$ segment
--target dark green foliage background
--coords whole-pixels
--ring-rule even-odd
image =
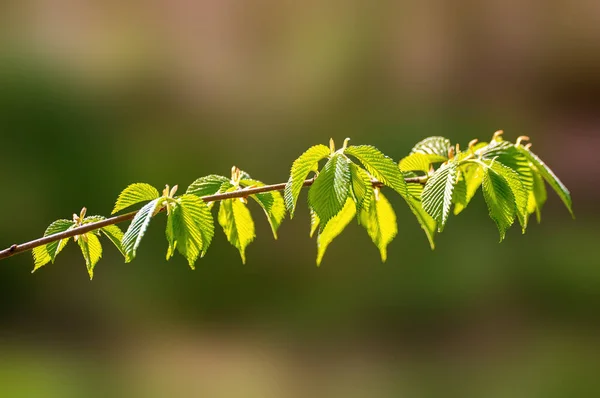
[[[573,222],[556,195],[550,191],[541,226],[533,222],[524,237],[515,224],[501,245],[480,193],[461,216],[451,217],[433,252],[409,209],[397,195],[386,189],[398,216],[399,234],[389,247],[388,262],[382,265],[376,248],[359,225],[352,225],[332,243],[320,268],[315,267],[315,241],[308,238],[309,218],[304,189],[294,219],[283,222],[276,242],[260,208],[250,201],[259,236],[248,249],[246,266],[218,228],[210,251],[191,271],[182,256],[165,262],[164,217],[155,218],[134,262],[124,265],[119,253],[107,243],[92,283],[75,245],[69,245],[55,265],[48,265],[32,275],[31,256],[20,255],[0,263],[0,349],[7,354],[0,359],[0,383],[17,388],[9,375],[21,368],[33,372],[34,378],[47,373],[30,368],[33,363],[47,363],[67,379],[77,374],[78,388],[57,382],[56,391],[100,386],[111,391],[122,391],[121,373],[111,371],[123,343],[169,337],[172,330],[185,330],[199,340],[203,335],[269,336],[266,340],[329,359],[352,355],[380,358],[386,370],[374,379],[391,391],[440,392],[449,387],[461,391],[502,391],[502,375],[532,391],[572,391],[582,385],[600,391],[593,374],[600,308],[600,263],[598,259],[598,188],[568,164],[579,154],[565,151],[568,133],[548,134],[545,118],[504,109],[484,108],[466,100],[432,105],[397,96],[377,81],[357,80],[323,111],[273,112],[260,115],[240,111],[234,115],[207,107],[180,108],[159,88],[141,79],[120,92],[100,97],[78,87],[66,76],[31,59],[8,57],[0,76],[0,174],[3,184],[0,217],[0,241],[4,247],[40,236],[51,220],[68,217],[86,205],[89,214],[109,215],[118,193],[128,184],[142,180],[160,188],[165,184],[186,186],[198,177],[212,173],[227,175],[233,164],[266,183],[286,182],[292,161],[310,145],[351,137],[353,144],[372,144],[399,161],[416,142],[429,135],[443,135],[465,146],[475,136],[488,141],[495,129],[504,128],[507,140],[522,134],[531,135],[535,149],[572,191],[577,219]],[[544,382],[524,377],[512,367],[535,372]],[[437,387],[419,383],[434,377]],[[470,376],[451,377],[452,371]],[[81,362],[86,370],[73,370]]]

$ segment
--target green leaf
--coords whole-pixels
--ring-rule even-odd
[[[399,166],[402,171],[420,171],[426,174],[429,172],[432,163],[436,163],[443,162],[447,160],[447,152],[446,156],[442,156],[435,154],[430,154],[415,152],[402,159],[399,163]]]
[[[121,242],[124,235],[122,231],[118,226],[114,225],[111,225],[104,227],[100,230],[116,247],[120,251],[123,256],[125,256],[125,252]]]
[[[327,157],[330,153],[330,149],[323,145],[317,145],[310,148],[297,159],[294,162],[291,168],[290,177],[286,185],[284,193],[285,205],[290,214],[290,218],[293,218],[296,206],[297,200],[306,179],[311,171],[316,172],[318,171],[318,162]]]
[[[485,160],[494,160],[495,162],[499,162],[515,171],[517,174],[527,194],[533,189],[533,172],[529,161],[513,144],[507,141],[502,141],[498,142],[493,142],[481,152],[481,158]]]
[[[350,168],[352,184],[351,185],[352,191],[356,204],[357,212],[364,208],[368,210],[368,206],[370,205],[373,193],[373,187],[371,179],[368,173],[363,169],[353,163],[350,163]]]
[[[102,232],[116,247],[124,257],[125,255],[121,242],[123,235],[123,233],[119,227],[115,225],[108,225],[98,230]],[[83,220],[82,224],[87,224],[102,221],[106,219],[104,216],[88,216]]]
[[[310,210],[311,226],[310,232],[309,236],[312,238],[314,234],[317,230],[320,223],[319,217],[318,216],[315,211],[311,208]]]
[[[468,163],[461,167],[461,176],[465,186],[465,194],[464,199],[459,195],[463,195],[460,191],[457,195],[462,200],[455,200],[454,214],[457,215],[463,211],[468,205],[481,185],[483,180],[483,176],[484,172],[480,164],[474,163]],[[457,189],[461,189],[457,185]]]
[[[424,210],[420,201],[411,196],[405,200],[406,201],[414,215],[415,215],[421,227],[424,231],[428,239],[431,249],[435,249],[435,244],[434,239],[437,228],[437,224],[435,220]]]
[[[234,247],[238,248],[243,264],[246,260],[245,251],[247,246],[255,239],[255,228],[253,220],[249,211],[243,202],[239,198],[222,200],[219,207],[218,220],[228,240]]]
[[[423,208],[438,224],[438,231],[442,231],[447,221],[452,203],[454,189],[458,179],[458,166],[456,162],[451,162],[440,166],[428,180],[423,190],[422,197],[422,202]]]
[[[515,199],[510,186],[504,177],[487,166],[484,171],[483,184],[482,183],[484,197],[487,204],[490,216],[497,225],[500,235],[500,241],[504,240],[507,229],[514,223],[516,212]]]
[[[286,209],[282,195],[276,191],[267,192],[250,195],[250,197],[258,203],[263,209],[266,215],[272,230],[275,239],[277,239],[277,231],[285,216]],[[252,186],[257,187],[261,187],[266,185],[260,181],[251,179],[240,180],[240,186],[244,187],[248,187]]]
[[[516,147],[527,159],[536,169],[539,173],[558,195],[565,205],[574,219],[574,213],[573,213],[571,196],[569,191],[549,167],[535,154],[525,147],[519,145]]]
[[[503,164],[496,161],[491,161],[491,166],[492,170],[502,176],[508,184],[512,192],[514,198],[517,217],[522,228],[522,232],[525,233],[528,217],[527,209],[528,197],[528,193],[520,179],[518,173],[511,168],[506,166]]]
[[[341,211],[350,193],[350,186],[351,174],[349,166],[350,162],[348,158],[342,154],[336,153],[328,161],[309,190],[308,195],[309,206],[318,214],[322,226],[325,226],[329,220]]]
[[[366,145],[359,146],[350,146],[343,152],[352,156],[359,160],[370,174],[385,185],[390,187],[400,194],[402,197],[406,198],[409,196],[404,177],[400,169],[394,160],[386,156],[375,147]]]
[[[90,232],[84,235],[80,235],[77,240],[86,263],[86,265],[90,279],[91,280],[93,279],[94,271],[95,266],[102,256],[102,247],[100,242],[97,236],[94,233]]]
[[[467,189],[465,180],[462,173],[459,168],[457,184],[455,186],[453,195],[452,199],[452,203],[455,204],[455,211],[456,209],[456,205],[467,206],[466,199]]]
[[[69,238],[58,241],[49,243],[45,245],[34,248],[32,252],[34,260],[34,271],[46,264],[54,261],[56,257],[69,241]],[[66,231],[75,226],[75,222],[70,220],[62,219],[55,221],[49,225],[44,233],[44,237],[52,235]]]
[[[356,215],[356,206],[352,198],[347,198],[345,203],[340,212],[339,212],[332,218],[329,221],[319,233],[317,240],[317,248],[318,250],[316,264],[320,266],[323,257],[330,243],[340,234]]]
[[[443,158],[443,160],[447,160],[448,156],[449,150],[452,146],[451,142],[446,138],[438,136],[429,137],[421,141],[414,146],[411,152],[414,153],[420,153],[424,154],[437,155]]]
[[[420,202],[421,200],[424,184],[418,183],[407,183],[407,189],[409,194],[416,200]]]
[[[176,249],[187,259],[190,267],[194,269],[194,265],[200,255],[205,253],[212,240],[214,233],[214,226],[212,216],[205,202],[200,198],[192,194],[185,194],[177,200],[177,204],[173,207],[168,216],[166,233],[169,244],[169,248],[167,254],[167,260],[171,257]]]
[[[385,262],[387,258],[387,246],[394,238],[398,232],[395,212],[389,202],[380,191],[375,197],[368,210],[363,209],[360,213],[360,222],[366,229],[373,242],[379,249],[382,261]]]
[[[136,204],[142,202],[153,200],[159,198],[159,192],[151,185],[144,183],[136,183],[128,186],[120,193],[112,212],[114,214],[128,207]]]
[[[223,176],[217,175],[210,175],[203,177],[199,178],[192,183],[187,189],[186,193],[195,195],[200,197],[205,196],[212,195],[223,192],[223,191],[228,189],[232,186],[229,178]]]
[[[124,235],[123,234],[122,243],[123,248],[126,257],[125,261],[129,262],[135,258],[137,250],[155,212],[160,209],[162,200],[160,199],[155,199],[143,206],[136,214]]]
[[[528,213],[531,214],[536,213],[536,218],[538,223],[542,222],[541,221],[541,211],[547,199],[547,193],[544,181],[542,177],[536,172],[534,172],[534,182],[532,191],[529,193],[528,202]]]

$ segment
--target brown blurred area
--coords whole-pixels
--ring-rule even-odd
[[[107,243],[91,283],[76,247],[68,246],[57,261],[32,274],[33,262],[28,254],[3,261],[0,268],[0,392],[11,397],[143,396],[274,397],[589,397],[600,395],[598,376],[600,288],[599,225],[600,77],[600,2],[511,0],[395,2],[391,1],[157,0],[143,1],[25,0],[0,3],[0,177],[3,181],[0,218],[0,247],[39,237],[50,222],[88,207],[88,214],[108,214],[119,191],[134,181],[185,186],[202,175],[227,173],[234,164],[267,183],[286,181],[291,162],[310,145],[351,137],[353,144],[374,144],[396,160],[406,155],[414,143],[430,135],[443,135],[464,146],[473,138],[488,140],[496,129],[504,129],[507,140],[529,134],[535,149],[572,191],[577,219],[573,221],[552,193],[540,225],[532,225],[525,236],[514,227],[501,245],[481,197],[447,227],[433,252],[406,206],[390,193],[401,231],[391,245],[388,262],[382,265],[367,235],[354,224],[333,243],[320,268],[315,268],[316,243],[308,238],[308,212],[303,205],[294,219],[285,221],[275,242],[259,209],[253,208],[258,232],[244,266],[219,230],[208,255],[191,271],[182,257],[165,262],[164,219],[154,220],[135,261],[127,265]]]

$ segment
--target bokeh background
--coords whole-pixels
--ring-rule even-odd
[[[88,207],[88,214],[109,214],[119,191],[132,182],[186,186],[196,178],[213,173],[227,175],[234,164],[267,183],[286,181],[291,162],[310,145],[351,137],[353,144],[373,144],[397,160],[425,136],[442,135],[464,145],[473,138],[488,140],[496,129],[504,129],[509,140],[523,134],[531,135],[535,150],[572,190],[577,218],[573,221],[556,196],[550,194],[541,225],[533,224],[524,236],[514,227],[502,245],[480,195],[462,216],[451,219],[434,252],[405,204],[389,193],[398,215],[400,233],[390,246],[388,263],[381,264],[376,249],[360,226],[352,225],[332,244],[320,269],[315,266],[316,243],[308,237],[309,221],[305,205],[281,227],[279,241],[274,241],[261,211],[254,205],[258,238],[249,248],[246,266],[219,230],[207,256],[191,271],[181,256],[165,262],[164,217],[154,220],[135,262],[126,265],[108,244],[91,283],[77,247],[70,244],[56,263],[31,274],[33,263],[28,253],[1,262],[0,273],[0,389],[6,397],[179,396],[234,397],[588,397],[600,395],[600,295],[598,154],[600,142],[600,3],[592,0],[538,2],[531,0],[376,2],[371,1],[181,0],[128,1],[22,0],[0,4],[0,176],[2,183],[0,242],[2,247],[39,237],[50,222]]]

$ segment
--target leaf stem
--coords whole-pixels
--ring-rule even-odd
[[[135,217],[137,211],[131,212],[109,218],[103,220],[82,225],[78,227],[70,229],[66,231],[44,237],[20,244],[14,244],[7,248],[0,251],[0,260],[1,260],[49,243],[83,234],[108,226],[131,220]],[[234,191],[219,194],[204,196],[202,198],[206,203],[211,202],[235,198],[245,198],[251,195],[265,192],[276,191],[280,191],[285,189],[286,183],[278,183],[280,184],[267,185],[259,187],[252,187]],[[405,182],[410,183],[418,183],[425,184],[427,177],[424,177],[415,177],[405,178]],[[311,178],[304,181],[303,186],[306,187],[312,185],[315,179]],[[380,187],[384,185],[381,182],[376,180],[372,180],[373,187]],[[159,211],[165,211],[164,207]]]

